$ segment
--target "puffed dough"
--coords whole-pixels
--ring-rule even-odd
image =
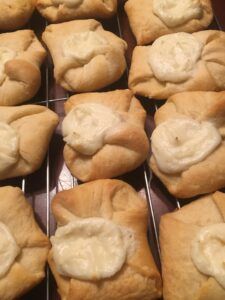
[[[134,93],[145,97],[159,99],[165,99],[174,94],[185,91],[220,91],[225,89],[225,32],[214,30],[208,30],[195,33],[191,35],[202,44],[201,54],[196,63],[190,75],[186,80],[179,82],[160,81],[154,74],[149,62],[150,61],[150,57],[149,53],[152,46],[138,46],[134,49],[129,77],[129,87]]]
[[[127,47],[125,42],[114,34],[108,31],[105,31],[100,23],[92,19],[87,20],[80,20],[72,21],[60,24],[48,25],[43,35],[43,39],[49,49],[53,59],[54,65],[54,75],[57,82],[59,84],[67,90],[78,92],[85,92],[94,91],[104,87],[118,80],[124,72],[126,67],[126,62],[124,54]]]
[[[51,22],[60,22],[72,20],[76,19],[91,18],[107,18],[112,17],[116,13],[117,9],[117,0],[107,0],[109,1],[101,0],[75,0],[77,1],[71,0],[37,0],[37,8],[43,16]]]
[[[49,249],[49,242],[47,237],[43,233],[36,223],[31,206],[25,198],[22,191],[18,188],[8,186],[0,188],[0,222],[7,226],[14,238],[20,250],[20,252],[16,259],[6,274],[0,278],[0,300],[10,300],[19,298],[40,282],[45,276],[45,266]]]
[[[55,113],[43,106],[33,105],[23,105],[25,106],[11,107],[0,107],[0,120],[1,124],[5,123],[11,127],[18,137],[19,142],[17,159],[12,163],[8,165],[4,168],[0,168],[0,180],[3,179],[26,175],[32,173],[38,169],[39,169],[45,157],[53,133],[55,128],[58,123],[58,117]],[[5,154],[0,152],[0,161],[1,159],[1,154]]]
[[[15,30],[20,28],[26,24],[30,18],[35,8],[36,0],[1,0],[0,3],[0,12],[1,10],[0,19],[0,31],[8,31]]]
[[[61,276],[58,272],[53,258],[51,249],[48,260],[58,286],[58,290],[62,299],[67,300],[74,299],[81,300],[85,298],[87,300],[97,299],[102,300],[110,300],[125,299],[130,300],[134,299],[147,300],[160,298],[161,294],[161,283],[160,276],[154,262],[150,252],[146,236],[147,230],[147,218],[148,212],[146,203],[127,183],[117,180],[98,180],[78,186],[72,189],[58,193],[53,200],[52,205],[52,210],[57,222],[59,226],[68,224],[70,221],[74,221],[74,217],[85,218],[102,218],[113,222],[117,225],[128,229],[130,233],[130,239],[131,245],[134,245],[129,255],[127,255],[125,263],[120,271],[108,279],[92,280],[85,281],[74,278]]]
[[[41,76],[40,67],[46,56],[46,51],[36,37],[32,30],[21,30],[16,32],[0,34],[0,106],[9,106],[19,104],[32,98],[37,92],[41,83]]]
[[[214,277],[206,275],[199,271],[192,260],[191,253],[192,244],[199,233],[205,226],[210,226],[216,224],[224,224],[225,220],[225,193],[217,192],[204,197],[197,200],[175,212],[163,215],[160,222],[160,240],[163,283],[163,295],[165,300],[194,300],[220,300],[225,299],[225,289],[218,283]],[[220,246],[224,247],[223,241]]]
[[[152,156],[150,160],[150,167],[156,175],[165,185],[171,194],[179,198],[189,198],[198,195],[213,192],[225,186],[225,165],[222,163],[225,159],[225,145],[224,141],[225,131],[225,92],[187,92],[174,95],[167,100],[166,104],[161,107],[155,114],[155,120],[156,126],[170,119],[178,117],[185,116],[201,122],[202,121],[210,121],[217,128],[222,137],[222,141],[216,149],[209,155],[201,161],[191,166],[187,169],[177,174],[168,174],[164,173],[160,170],[154,157]]]
[[[153,0],[128,0],[125,5],[125,10],[128,16],[130,25],[133,32],[136,38],[138,45],[144,45],[149,44],[156,39],[161,36],[172,33],[179,32],[187,32],[191,33],[197,31],[207,28],[210,23],[211,23],[213,16],[212,8],[210,0],[199,0],[202,9],[202,13],[200,17],[191,19],[187,21],[182,24],[172,27],[168,27],[153,11]]]
[[[77,152],[73,148],[66,144],[64,150],[64,158],[67,165],[73,175],[83,181],[90,181],[95,179],[108,178],[112,178],[130,171],[137,167],[146,159],[149,148],[149,144],[147,136],[144,129],[146,116],[146,113],[137,99],[133,95],[131,91],[127,90],[118,90],[113,92],[101,93],[89,93],[72,96],[65,104],[65,111],[67,115],[73,108],[82,103],[96,103],[104,105],[110,108],[117,113],[121,115],[123,121],[109,131],[107,133],[104,140],[104,146],[93,155],[85,155]]]

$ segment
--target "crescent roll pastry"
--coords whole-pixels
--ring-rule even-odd
[[[30,18],[34,10],[36,0],[1,0],[0,3],[0,12],[1,10],[0,19],[0,31],[5,31],[14,30],[18,29],[26,24]]]
[[[136,38],[138,45],[145,45],[150,43],[159,37],[167,34],[179,32],[187,32],[191,33],[197,31],[207,28],[211,22],[213,17],[213,12],[210,0],[139,0],[128,0],[125,5],[125,10],[128,16],[131,28]]]
[[[31,206],[25,198],[22,191],[18,188],[8,186],[4,187],[0,187],[0,300],[7,300],[18,299],[41,281],[45,276],[45,266],[49,249],[49,242],[47,237],[43,233],[34,219],[34,215]]]
[[[129,90],[117,90],[117,91],[102,93],[89,93],[72,96],[65,104],[65,108],[66,116],[63,122],[62,129],[64,140],[66,143],[64,150],[64,158],[67,165],[73,175],[83,181],[90,181],[96,179],[115,177],[130,171],[137,167],[146,159],[149,148],[149,144],[147,136],[144,129],[145,123],[146,113],[139,102]]]
[[[92,18],[108,18],[112,16],[116,13],[117,9],[117,0],[106,0],[108,1],[102,0],[37,0],[37,8],[43,16],[51,22],[60,22],[67,21],[75,19]]]
[[[187,92],[174,95],[156,112],[155,117],[156,129],[152,132],[151,142],[153,155],[150,160],[150,166],[154,172],[166,186],[170,193],[179,198],[188,198],[196,195],[213,192],[225,186],[225,167],[223,163],[225,159],[225,145],[224,141],[225,131],[225,92]]]
[[[183,207],[179,210],[162,216],[160,223],[160,239],[162,267],[163,285],[163,295],[165,300],[220,300],[225,299],[225,253],[224,249],[225,239],[225,194],[217,191],[216,193],[208,195]]]
[[[80,20],[72,21],[60,24],[48,25],[43,35],[43,39],[49,49],[53,59],[54,65],[54,75],[57,82],[68,91],[83,92],[94,91],[104,87],[118,80],[124,72],[126,67],[126,63],[124,54],[127,47],[125,42],[114,34],[108,31],[105,31],[100,23],[92,19],[87,20]]]
[[[26,175],[32,173],[38,169],[39,169],[45,157],[51,137],[58,122],[58,117],[55,113],[43,106],[33,105],[24,105],[26,106],[12,107],[0,107],[0,141],[1,139],[0,148],[0,180],[3,179]]]
[[[165,99],[176,93],[184,91],[216,91],[225,90],[225,32],[214,30],[208,30],[191,34],[182,32],[163,36],[159,38],[150,46],[139,46],[134,49],[129,78],[129,87],[135,93],[146,97],[158,99]]]
[[[40,67],[46,55],[46,51],[36,37],[32,30],[21,30],[16,32],[0,34],[0,106],[7,106],[19,104],[32,98],[37,92],[41,83],[41,78]]]
[[[147,217],[148,213],[146,201],[140,197],[134,189],[124,182],[117,180],[99,180],[84,184],[71,189],[58,193],[52,201],[52,210],[58,225],[55,235],[51,237],[52,247],[49,254],[48,262],[58,285],[58,289],[61,299],[68,300],[72,299],[81,300],[116,300],[120,299],[133,300],[144,300],[159,299],[161,295],[161,280],[147,242]]]

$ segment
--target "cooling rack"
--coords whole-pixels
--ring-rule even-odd
[[[20,187],[24,192],[34,209],[37,221],[45,233],[50,236],[55,232],[56,225],[50,209],[52,199],[56,193],[62,190],[71,188],[79,184],[78,180],[71,175],[63,160],[63,143],[61,135],[61,122],[64,116],[63,105],[70,95],[56,84],[53,77],[53,64],[49,55],[42,69],[42,86],[37,96],[28,103],[43,105],[58,113],[60,121],[52,140],[44,163],[41,169],[33,174],[24,178],[18,178],[4,181],[0,181],[0,186],[11,185]],[[134,171],[118,178],[130,183],[147,201],[149,209],[149,216],[148,237],[150,246],[154,257],[157,264],[160,270],[160,249],[158,231],[160,216],[165,213],[180,208],[184,201],[181,202],[170,195],[159,181],[148,168],[147,161],[144,164]],[[120,1],[119,10],[117,16],[112,19],[103,22],[104,28],[113,32],[122,38],[126,40],[128,44],[127,59],[128,66],[126,74],[120,80],[103,91],[127,88],[127,78],[133,49],[135,45],[135,40],[129,28],[128,21],[123,9],[123,5],[125,1]],[[21,299],[23,300],[59,300],[56,289],[56,285],[49,269],[47,267],[45,280],[28,294]],[[155,112],[163,102],[156,101],[139,98],[146,110],[148,115],[146,125],[146,130],[149,138],[154,127],[153,117]],[[215,16],[214,21],[210,28],[223,30],[225,27],[225,3],[221,0],[213,0]],[[27,27],[34,30],[39,37],[47,24],[45,20],[36,12]]]

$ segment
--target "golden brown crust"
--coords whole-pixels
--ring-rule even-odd
[[[194,300],[221,300],[225,298],[225,290],[217,282],[214,278],[204,275],[198,271],[192,261],[190,254],[190,246],[195,236],[203,226],[224,222],[225,220],[222,216],[225,212],[224,207],[221,211],[216,202],[219,197],[221,202],[225,203],[225,194],[218,192],[204,197],[183,207],[178,211],[171,213],[162,216],[160,223],[160,239],[162,266],[163,282],[163,294],[165,300]]]
[[[67,90],[78,92],[88,92],[97,90],[106,86],[118,80],[124,72],[126,67],[126,61],[124,55],[127,46],[125,42],[114,34],[108,31],[105,31],[100,23],[92,19],[87,20],[80,20],[72,21],[60,24],[56,24],[47,26],[45,31],[43,34],[43,39],[49,49],[53,59],[54,65],[54,75],[58,83]],[[91,60],[81,64],[76,58],[64,56],[62,53],[63,51],[63,45],[66,39],[74,33],[88,32],[89,31],[93,31],[98,33],[99,35],[107,40],[110,46],[104,54],[96,54]]]
[[[165,185],[172,195],[181,198],[188,198],[196,195],[213,192],[225,186],[225,166],[221,163],[225,158],[225,144],[223,139],[222,143],[217,147],[215,151],[208,156],[202,161],[192,166],[188,169],[179,174],[171,175],[166,174],[160,171],[153,156],[151,157],[150,164],[153,171]],[[225,124],[224,120],[225,112],[225,92],[188,92],[177,94],[169,98],[165,104],[156,112],[155,117],[156,126],[165,121],[176,116],[178,113],[200,121],[204,120],[213,121],[214,125],[218,128],[223,138],[225,130]]]
[[[37,0],[37,8],[43,16],[51,22],[61,22],[68,21],[76,19],[95,18],[107,18],[111,17],[116,13],[117,9],[117,0],[111,0],[107,1],[101,0],[81,0],[79,4],[74,6],[68,5],[67,6],[66,2],[60,5],[56,4],[51,0]]]
[[[0,188],[0,222],[4,223],[10,230],[22,252],[16,259],[16,260],[6,275],[0,279],[0,299],[3,300],[15,299],[21,296],[41,281],[45,275],[44,269],[49,249],[49,242],[47,238],[40,229],[35,221],[33,212],[31,207],[24,197],[22,191],[18,188],[8,186]]]
[[[0,174],[0,179],[13,178],[11,177],[22,176],[32,173],[40,168],[46,154],[48,147],[50,141],[55,128],[58,123],[58,117],[55,113],[43,106],[33,105],[25,105],[27,106],[11,107],[0,107],[0,122],[5,122],[13,127],[17,132],[19,136],[19,159],[15,164],[8,168]]]
[[[82,218],[95,217],[99,217],[109,219],[119,225],[127,227],[133,231],[137,249],[127,260],[121,271],[109,279],[96,282],[92,281],[82,281],[61,276],[57,271],[52,255],[50,250],[49,263],[57,282],[60,295],[65,300],[74,299],[75,295],[77,300],[85,299],[87,300],[96,299],[100,300],[133,299],[147,300],[160,298],[161,292],[161,285],[160,276],[157,270],[150,252],[146,236],[147,228],[147,206],[145,201],[139,197],[137,193],[127,184],[118,180],[99,180],[84,184],[69,190],[58,193],[53,200],[52,205],[53,212],[58,224],[64,225],[73,219],[74,215]]]
[[[5,71],[6,77],[4,81],[0,84],[0,106],[7,106],[19,104],[28,100],[32,98],[37,92],[40,86],[41,82],[41,78],[40,67],[46,56],[46,51],[36,37],[32,30],[21,30],[14,32],[10,33],[6,33],[0,34],[0,47],[5,47],[16,52],[16,57],[5,63]]]
[[[1,10],[0,19],[0,31],[4,31],[15,30],[20,28],[27,23],[31,16],[34,10],[36,0],[12,0],[8,1],[1,1],[0,4],[0,12]]]
[[[148,153],[149,147],[148,139],[144,130],[146,113],[142,106],[129,90],[118,90],[113,92],[101,93],[89,93],[72,96],[65,104],[65,108],[66,114],[77,105],[81,103],[99,103],[105,105],[122,114],[125,121],[127,122],[123,122],[107,135],[105,142],[105,144],[98,152],[91,156],[83,155],[77,152],[68,145],[65,146],[64,151],[64,158],[67,165],[73,175],[83,181],[88,181],[103,178],[111,178],[128,172],[139,166],[146,158]]]
[[[203,48],[201,58],[197,63],[192,77],[185,81],[180,83],[162,82],[155,77],[148,61],[149,56],[148,52],[151,46],[139,46],[134,49],[129,77],[129,87],[134,93],[140,95],[150,98],[161,99],[165,99],[174,94],[185,91],[219,91],[225,89],[225,32],[214,30],[208,30],[195,33],[192,35],[203,44]]]
[[[125,5],[125,10],[128,16],[130,25],[133,32],[136,38],[138,45],[144,45],[149,44],[160,36],[172,33],[181,32],[188,32],[190,33],[204,29],[211,23],[213,16],[212,8],[210,0],[200,0],[203,9],[203,13],[201,19],[193,19],[187,22],[182,25],[174,27],[169,27],[158,17],[153,13],[153,0],[138,0],[140,1],[132,0],[128,0]]]

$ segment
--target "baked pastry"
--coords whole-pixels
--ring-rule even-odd
[[[151,139],[152,150],[153,154],[150,160],[150,166],[153,171],[165,185],[171,194],[179,198],[188,198],[196,195],[213,192],[225,186],[225,167],[223,163],[225,156],[225,145],[224,141],[225,125],[225,92],[187,92],[174,95],[156,112],[155,117],[156,128],[153,132]]]
[[[161,283],[160,276],[152,257],[147,240],[147,205],[129,185],[119,180],[98,180],[78,186],[72,189],[58,193],[53,200],[52,209],[58,225],[55,235],[51,237],[52,247],[50,251],[48,260],[52,271],[57,283],[59,293],[64,300],[74,299],[79,300],[83,299],[90,300],[116,300],[121,299],[134,300],[148,300],[161,298]]]
[[[0,34],[0,106],[8,105],[16,105],[31,99],[37,92],[41,83],[41,78],[40,67],[46,55],[46,51],[36,37],[32,30],[21,30],[16,32]]]
[[[0,300],[7,300],[18,299],[41,281],[45,276],[45,266],[49,249],[49,241],[39,227],[34,218],[34,215],[31,206],[25,198],[22,191],[18,188],[8,186],[4,187],[0,187],[0,260]]]
[[[38,169],[39,169],[45,157],[52,134],[58,122],[58,117],[55,113],[43,106],[33,105],[24,105],[26,106],[12,107],[0,107],[0,141],[1,139],[0,148],[0,180],[3,179],[26,175],[32,173]]]
[[[37,0],[37,8],[43,16],[51,22],[60,22],[72,20],[76,19],[91,18],[107,18],[112,17],[116,13],[117,7],[117,0],[110,0],[106,1],[102,0],[72,0],[74,1],[68,0]]]
[[[220,192],[216,192],[191,203],[183,207],[179,210],[162,216],[160,224],[160,238],[162,267],[163,285],[163,295],[165,300],[194,300],[220,300],[225,299],[225,270],[224,266],[225,254],[224,248],[225,240],[225,194]]]
[[[0,12],[1,10],[0,19],[0,31],[5,31],[14,30],[18,29],[26,24],[30,18],[34,10],[36,0],[1,0],[0,3]]]
[[[126,43],[121,39],[109,31],[105,31],[100,23],[92,19],[87,20],[80,20],[72,21],[60,24],[48,25],[43,35],[43,39],[49,49],[53,59],[54,65],[54,75],[57,82],[68,91],[83,92],[95,91],[108,85],[118,80],[125,71],[126,65],[124,54],[127,47]]]
[[[149,142],[144,129],[146,116],[146,112],[138,101],[129,90],[117,90],[112,92],[100,93],[89,93],[72,96],[65,104],[65,108],[66,116],[63,122],[62,129],[64,140],[66,143],[64,150],[64,158],[67,165],[73,175],[83,181],[87,181],[104,178],[112,178],[130,171],[136,168],[146,159],[149,148]]]
[[[135,93],[146,97],[158,99],[165,99],[176,93],[184,91],[219,91],[225,89],[225,33],[221,31],[211,30],[191,34],[187,33],[177,33],[163,36],[156,40],[152,46],[142,46],[136,47],[133,53],[132,63],[129,78],[129,87]]]
[[[131,28],[136,38],[138,45],[145,45],[150,43],[159,37],[167,34],[179,32],[187,32],[191,33],[197,31],[205,29],[211,23],[213,16],[212,8],[210,0],[137,0],[128,0],[125,5],[125,10],[128,16]]]

